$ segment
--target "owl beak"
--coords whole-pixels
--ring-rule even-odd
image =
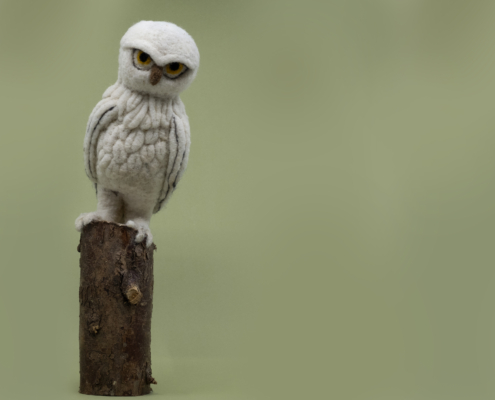
[[[153,65],[150,71],[150,74],[149,81],[153,86],[159,83],[162,77],[163,73],[163,72],[162,68],[155,64],[156,65]]]

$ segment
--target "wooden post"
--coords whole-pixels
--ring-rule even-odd
[[[94,222],[84,226],[78,248],[80,252],[80,288],[79,292],[80,310],[79,340],[80,344],[80,393],[94,395],[134,396],[151,393],[150,383],[157,384],[151,374],[151,354],[150,350],[153,285],[153,251],[157,248],[153,245],[147,248],[144,243],[135,244],[136,231],[128,227],[106,222]]]

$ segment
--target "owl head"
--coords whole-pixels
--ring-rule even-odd
[[[173,23],[157,21],[141,21],[130,27],[121,40],[119,58],[119,80],[129,89],[163,98],[176,96],[188,87],[195,77],[199,66],[199,51],[192,37],[184,30]]]

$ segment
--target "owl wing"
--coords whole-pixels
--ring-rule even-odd
[[[100,135],[108,126],[112,122],[116,120],[118,116],[117,102],[113,99],[105,98],[98,103],[90,115],[85,136],[84,145],[84,154],[85,170],[87,175],[92,182],[97,183],[96,169],[97,155],[97,146]]]
[[[187,166],[189,156],[190,142],[190,130],[187,115],[180,116],[174,112],[171,120],[168,146],[169,144],[169,157],[163,185],[157,202],[153,212],[157,213],[168,200],[175,189]]]

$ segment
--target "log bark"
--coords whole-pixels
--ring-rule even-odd
[[[80,393],[94,395],[136,396],[151,393],[150,383],[157,384],[151,373],[151,324],[153,289],[153,251],[157,248],[153,245],[147,248],[144,243],[135,243],[136,230],[128,227],[106,222],[94,222],[84,226],[78,248],[80,252],[80,319],[79,332],[80,354]]]

